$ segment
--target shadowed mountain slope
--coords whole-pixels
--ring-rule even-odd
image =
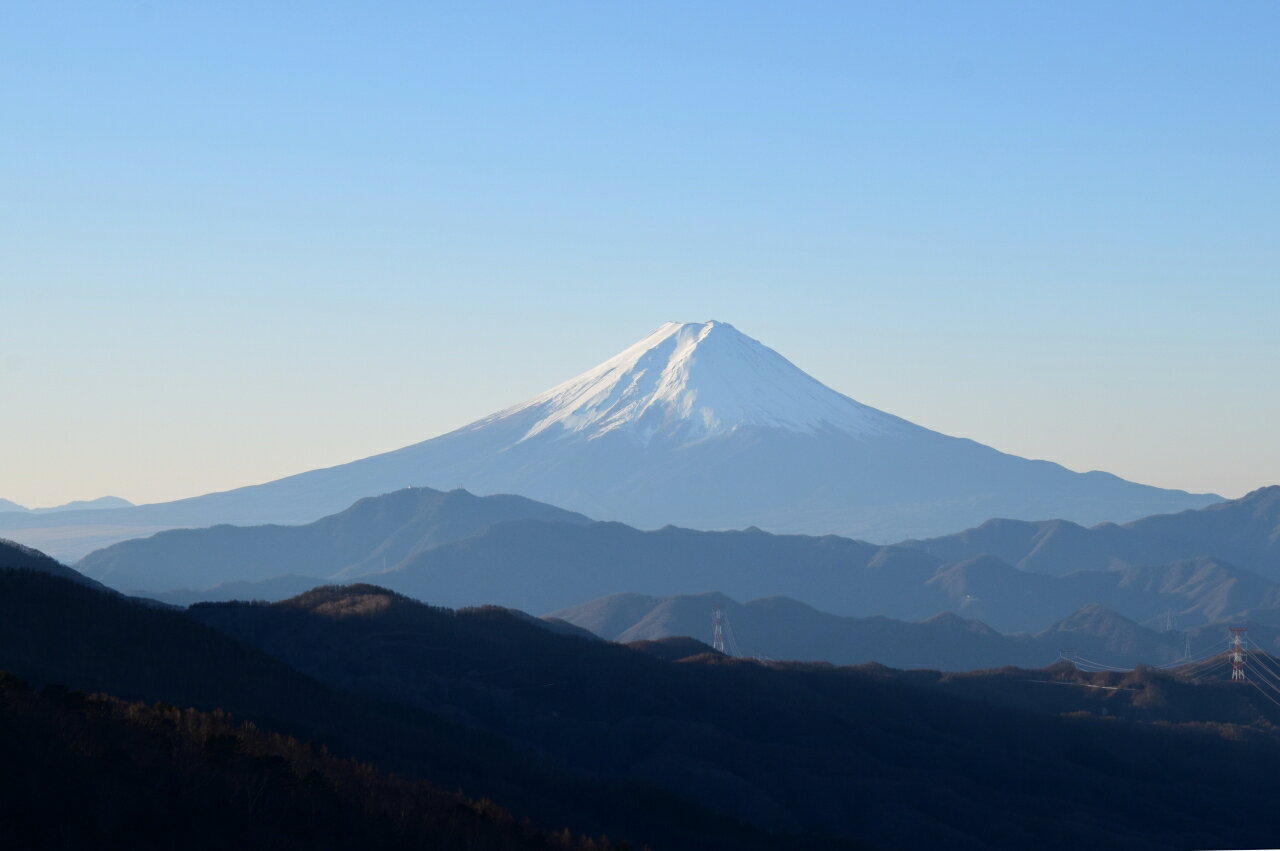
[[[1083,606],[1096,603],[1112,608],[1139,622],[1164,629],[1196,626],[1221,620],[1256,607],[1272,607],[1280,596],[1280,585],[1212,558],[1147,567],[1122,566],[1111,570],[1083,570],[1060,576],[1031,573],[1011,566],[992,556],[979,556],[959,563],[942,565],[925,584],[927,592],[917,598],[927,609],[941,606],[968,617],[982,620],[1002,631],[1037,631]]]
[[[470,657],[477,667],[458,670],[447,689],[453,697],[434,711],[415,701],[412,690],[399,694],[366,688],[406,659],[387,650],[398,645],[388,619],[374,621],[386,661],[368,657],[366,669],[352,668],[352,654],[330,649],[327,659],[351,677],[352,690],[320,682],[281,659],[201,622],[193,613],[158,609],[48,575],[24,571],[0,571],[0,668],[38,685],[54,684],[136,700],[165,702],[205,710],[224,709],[267,730],[314,740],[342,756],[354,756],[404,776],[504,802],[520,815],[555,830],[567,824],[578,831],[631,836],[665,847],[778,848],[786,846],[732,820],[726,820],[648,784],[611,776],[584,776],[477,722],[468,710],[475,698],[485,705],[495,696],[485,680],[469,682],[468,671],[491,671],[495,658],[482,651]],[[557,634],[540,621],[494,609],[481,615],[499,626],[488,631],[512,648],[537,648],[537,636],[545,635],[578,647],[605,643]],[[449,637],[455,613],[414,604],[412,623]],[[344,617],[371,615],[358,591],[320,611],[325,623],[342,623]],[[451,680],[418,668],[416,676],[444,685]],[[648,826],[653,808],[669,814],[659,825]],[[613,647],[613,654],[631,655],[625,648]],[[280,612],[308,613],[297,607]]]
[[[217,604],[197,607],[193,613],[329,683],[382,694],[407,693],[419,706],[457,705],[450,691],[472,684],[465,717],[530,742],[578,766],[643,778],[767,828],[855,836],[892,847],[1083,847],[1211,846],[1233,830],[1260,839],[1274,819],[1260,787],[1246,823],[1225,824],[1206,806],[1229,799],[1232,791],[1218,788],[1214,776],[1265,776],[1277,747],[1269,724],[1280,715],[1255,692],[1213,685],[1214,699],[1196,703],[1194,688],[1157,672],[1099,677],[1098,683],[1075,671],[1006,671],[983,676],[901,675],[875,667],[862,670],[740,662],[671,645],[620,655],[615,645],[590,644],[540,631],[506,639],[506,615],[492,610],[461,611],[453,621],[374,587],[327,588],[272,606]],[[1260,724],[1255,733],[1234,729],[1252,744],[1222,742],[1215,727],[1176,729],[1145,724],[1178,713],[1217,723]],[[1126,784],[1127,795],[1097,795],[1115,782]],[[1243,766],[1218,765],[1236,753],[1249,754]],[[372,668],[378,676],[363,682],[359,673]]]
[[[477,803],[453,793],[386,775],[367,765],[337,758],[308,743],[238,724],[224,713],[204,713],[161,704],[150,706],[48,686],[40,694],[0,671],[0,749],[6,768],[0,775],[0,834],[9,846],[28,850],[80,848],[181,849],[267,848],[315,851],[346,848],[413,849],[440,847],[501,851],[508,849],[599,849],[612,846],[539,833],[487,802]]]
[[[103,591],[110,591],[107,587],[62,564],[42,552],[11,541],[0,539],[0,570],[20,570],[44,573]]]
[[[457,612],[425,606],[375,587],[323,588],[275,605],[211,604],[183,613],[148,608],[46,575],[0,571],[0,667],[36,667],[72,688],[115,678],[159,701],[169,692],[208,688],[284,733],[309,725],[332,748],[473,796],[495,790],[513,812],[553,826],[566,823],[667,848],[806,848],[874,846],[905,848],[1132,848],[1257,846],[1280,830],[1266,781],[1280,755],[1273,725],[1280,713],[1254,693],[1225,683],[1194,686],[1151,671],[1108,677],[1057,669],[954,676],[808,665],[763,665],[702,653],[673,662],[621,646],[562,635],[496,608]],[[252,711],[257,700],[271,701],[274,711]],[[207,642],[206,652],[191,652],[189,641]],[[188,671],[173,667],[185,655]]]
[[[932,539],[903,541],[900,546],[919,549],[947,562],[989,554],[1027,571],[1059,575],[1078,570],[1103,570],[1122,565],[1157,565],[1206,557],[1214,557],[1280,582],[1280,485],[1255,490],[1244,497],[1194,510],[1145,517],[1122,526],[1107,523],[1089,529],[1063,520],[1033,522],[999,519],[960,533]]]

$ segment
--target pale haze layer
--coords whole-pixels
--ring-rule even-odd
[[[1231,12],[1180,4],[930,5],[902,8],[715,6],[502,5],[273,8],[234,3],[177,8],[9,3],[0,13],[1,100],[7,129],[0,137],[0,310],[0,496],[33,507],[114,494],[142,504],[259,482],[412,444],[511,405],[586,369],[667,321],[728,320],[840,393],[923,426],[1078,470],[1104,469],[1137,482],[1233,496],[1280,479],[1277,317],[1280,313],[1280,165],[1280,62],[1271,44],[1280,16],[1274,4],[1234,4]]]

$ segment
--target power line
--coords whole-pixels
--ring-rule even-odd
[[[1227,669],[1225,659],[1213,663],[1208,667],[1190,674],[1189,678],[1192,683],[1198,684],[1210,681],[1218,681]]]
[[[1256,683],[1252,681],[1249,681],[1260,694],[1268,700],[1279,707],[1280,707],[1280,701],[1277,700],[1265,691]]]
[[[1280,694],[1280,683],[1273,674],[1265,668],[1254,658],[1252,661],[1254,662],[1253,671],[1261,684],[1264,685]]]
[[[1280,694],[1280,673],[1272,666],[1276,661],[1263,649],[1250,639],[1253,650],[1249,658],[1254,664],[1254,670],[1263,680],[1265,684]]]
[[[1073,660],[1096,669],[1100,672],[1104,671],[1108,672],[1125,673],[1131,672],[1134,668],[1114,666],[1089,660],[1078,656]]]
[[[1222,651],[1221,642],[1207,648],[1193,657],[1189,654],[1180,659],[1174,661],[1153,666],[1162,669],[1169,669],[1183,666],[1206,660],[1219,655]]]
[[[1220,641],[1203,649],[1193,656],[1191,652],[1190,637],[1188,633],[1186,655],[1180,659],[1160,664],[1151,664],[1147,666],[1155,669],[1166,670],[1177,668],[1207,660],[1219,655],[1223,650]],[[1127,672],[1135,669],[1137,665],[1114,665],[1093,660],[1081,656],[1073,649],[1065,648],[1060,651],[1059,660],[1069,661],[1084,669],[1094,668],[1100,671]]]

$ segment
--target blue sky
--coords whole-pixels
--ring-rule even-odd
[[[667,320],[729,320],[841,392],[924,425],[1021,454],[1167,486],[1234,494],[1280,479],[1277,318],[1280,314],[1280,7],[1272,3],[196,3],[53,3],[0,5],[0,310],[0,390],[19,415],[0,418],[0,496],[34,505],[114,493],[139,501],[184,497],[340,462],[424,439],[529,396],[602,360]]]

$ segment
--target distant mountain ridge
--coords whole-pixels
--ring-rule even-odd
[[[1190,629],[1247,611],[1280,609],[1280,586],[1272,579],[1214,556],[1214,533],[1227,536],[1221,546],[1239,554],[1257,554],[1252,563],[1266,570],[1274,492],[1268,488],[1231,503],[1172,516],[1189,549],[1170,549],[1159,535],[1153,554],[1210,552],[1165,564],[1143,558],[1130,541],[1125,560],[1094,548],[1096,567],[1054,574],[1023,569],[982,550],[993,523],[948,539],[883,546],[844,538],[776,535],[757,530],[704,532],[673,527],[647,532],[616,523],[597,523],[572,513],[516,497],[477,497],[468,493],[407,489],[359,502],[346,511],[303,527],[224,527],[166,532],[147,539],[123,542],[90,555],[77,566],[85,573],[125,590],[176,603],[233,597],[281,599],[323,582],[370,580],[415,598],[457,607],[490,603],[542,614],[624,591],[659,597],[717,591],[742,601],[783,595],[839,616],[882,616],[917,622],[950,610],[1003,632],[1040,632],[1089,604],[1100,604],[1140,623]],[[1063,524],[1015,524],[1017,546],[996,547],[1004,556],[1047,555],[1054,534],[1036,539],[1037,529],[1059,530]],[[1075,526],[1071,540],[1097,533],[1110,542],[1118,526],[1089,530]],[[1149,517],[1134,528],[1164,529],[1167,520]],[[1222,518],[1240,515],[1254,521],[1223,525]]]
[[[1150,560],[1140,566],[1115,563],[1112,569],[1081,569],[1059,576],[1022,570],[986,553],[951,562],[910,546],[879,546],[842,538],[771,535],[757,530],[715,533],[669,528],[646,533],[613,523],[573,527],[524,521],[495,525],[484,534],[429,550],[377,578],[378,582],[415,597],[465,605],[485,599],[535,612],[547,612],[623,590],[659,596],[717,590],[739,600],[785,595],[836,614],[861,617],[878,615],[918,621],[949,610],[984,622],[999,630],[1038,632],[1090,603],[1099,603],[1140,621],[1171,618],[1178,627],[1201,625],[1249,608],[1271,608],[1280,598],[1276,581],[1210,556],[1163,564]],[[1265,523],[1256,526],[1257,541],[1234,535],[1228,545],[1238,551],[1267,548],[1271,532]],[[1271,504],[1272,491],[1265,489],[1233,504],[1234,510],[1249,516]],[[1177,515],[1182,526],[1217,525],[1230,511],[1214,510],[1206,520],[1199,511]],[[1213,541],[1199,541],[1212,554]],[[1165,523],[1154,518],[1143,526]],[[559,585],[543,581],[556,576]]]
[[[207,529],[184,529],[161,532],[151,538],[125,542],[96,551],[76,565],[83,572],[119,587],[143,590],[197,589],[232,582],[257,582],[291,575],[339,580],[389,570],[432,547],[477,535],[496,523],[514,519],[530,519],[582,525],[591,522],[581,515],[517,496],[501,495],[480,498],[462,490],[442,492],[424,488],[406,488],[379,496],[363,499],[341,512],[303,526],[218,526]]]
[[[1121,565],[1144,566],[1209,557],[1214,557],[1280,582],[1280,485],[1257,489],[1243,497],[1195,510],[1145,517],[1121,526],[1109,523],[1087,528],[1062,520],[1031,522],[996,518],[970,530],[932,539],[902,541],[899,546],[921,550],[944,561],[956,561],[981,555],[994,555],[1022,570],[1059,575],[1078,570],[1105,570]]]
[[[161,504],[100,511],[71,511],[57,518],[0,514],[0,530],[67,559],[88,553],[82,539],[121,540],[164,528],[222,524],[307,523],[342,510],[356,500],[406,486],[450,487],[460,483],[476,494],[516,493],[601,519],[653,530],[669,524],[712,530],[755,526],[779,533],[838,534],[883,542],[947,533],[997,517],[1036,519],[1060,517],[1079,523],[1124,522],[1152,514],[1208,505],[1221,497],[1148,487],[1103,472],[1075,473],[1051,462],[1022,459],[969,440],[943,435],[868,406],[823,385],[771,349],[723,322],[668,323],[605,362],[533,398],[449,433],[391,452],[258,485]]]
[[[31,514],[46,514],[62,512],[88,510],[99,510],[134,507],[133,503],[120,497],[110,496],[105,496],[94,499],[88,500],[77,500],[56,506],[40,508],[29,508],[12,501],[0,498],[0,513],[13,512]]]

